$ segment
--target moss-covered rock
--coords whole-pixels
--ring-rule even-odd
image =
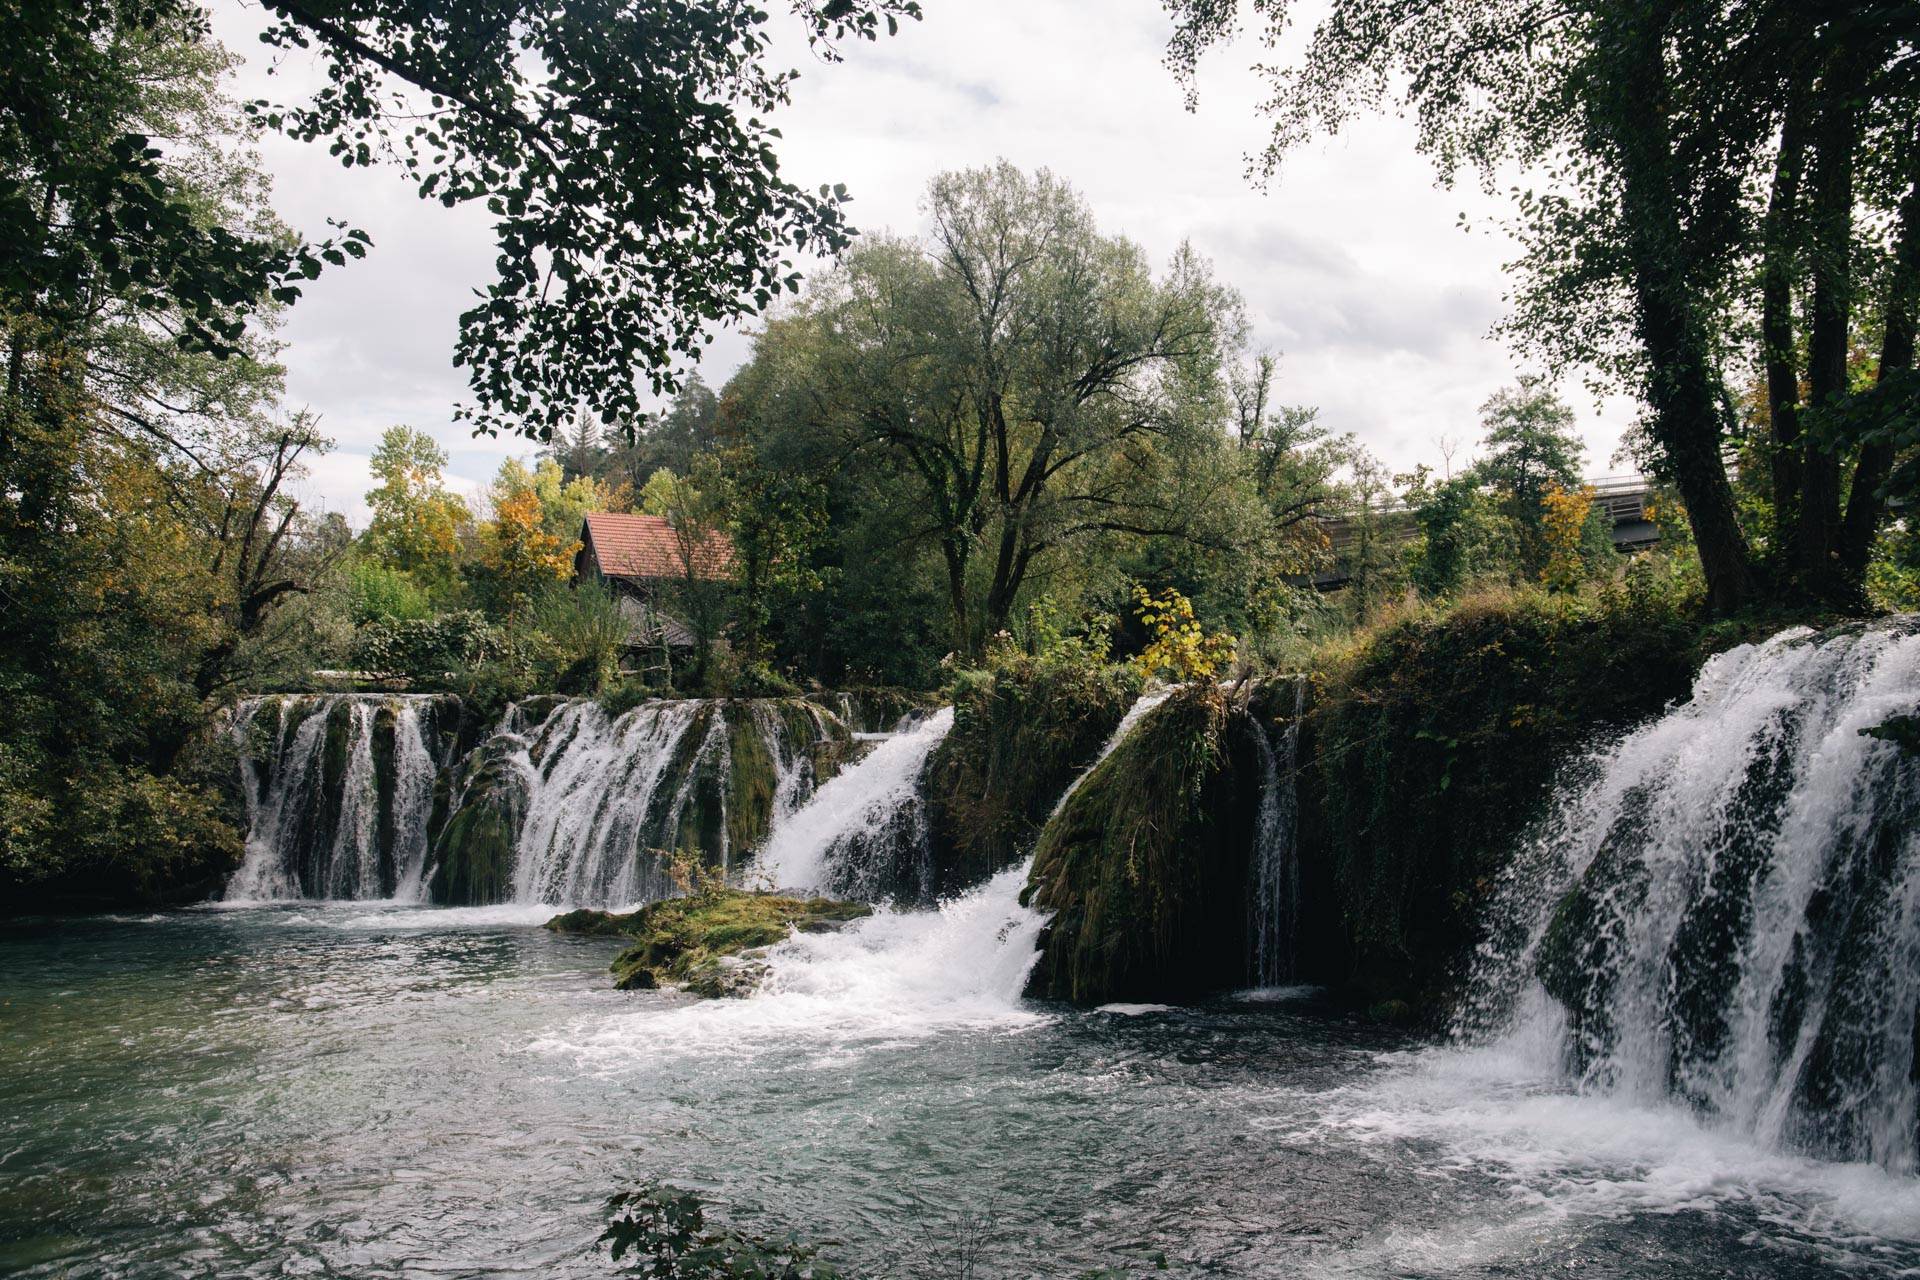
[[[724,889],[713,889],[687,897],[662,900],[625,914],[578,910],[553,917],[545,927],[556,932],[592,936],[628,935],[635,940],[612,961],[616,988],[628,990],[675,986],[707,997],[749,994],[765,970],[757,962],[764,950],[786,939],[794,930],[813,931],[838,927],[872,913],[867,904]]]
[[[1083,781],[1039,839],[1026,898],[1031,906],[1052,913],[1028,988],[1031,995],[1093,1004],[1117,1000],[1186,998],[1244,983],[1247,974],[1249,869],[1261,777],[1252,755],[1245,717],[1224,690],[1204,684],[1181,690],[1148,715]]]
[[[930,711],[940,704],[941,699],[928,692],[891,686],[861,686],[842,689],[830,694],[820,695],[820,700],[853,732],[892,732],[907,716]]]
[[[1520,833],[1542,810],[1558,766],[1591,735],[1640,720],[1686,694],[1702,654],[1700,627],[1680,607],[1616,592],[1587,601],[1524,592],[1464,602],[1448,611],[1420,614],[1374,633],[1351,651],[1330,657],[1315,674],[1302,740],[1301,840],[1303,864],[1329,867],[1332,895],[1351,946],[1350,982],[1367,1002],[1402,999],[1431,1016],[1443,1007],[1465,974],[1483,907]]]
[[[954,726],[930,759],[925,781],[935,894],[950,894],[987,879],[1031,851],[1059,797],[1092,760],[1141,689],[1139,677],[1127,666],[1048,664],[1030,659],[985,671],[963,673],[953,688]]]
[[[529,796],[528,782],[512,758],[513,744],[502,740],[485,743],[466,760],[460,780],[451,788],[458,798],[447,803],[451,811],[432,846],[432,869],[428,883],[430,900],[440,905],[484,905],[511,898],[518,836]]]

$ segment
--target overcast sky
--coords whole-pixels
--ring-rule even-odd
[[[842,64],[820,64],[793,32],[773,56],[803,71],[792,106],[780,115],[782,172],[803,186],[846,183],[858,227],[920,230],[920,196],[932,174],[1006,158],[1025,168],[1048,167],[1085,193],[1103,229],[1136,238],[1160,262],[1188,238],[1246,298],[1256,344],[1282,353],[1278,398],[1319,407],[1328,426],[1353,433],[1396,469],[1439,460],[1442,437],[1461,442],[1456,467],[1472,454],[1479,403],[1522,370],[1488,330],[1501,317],[1507,244],[1491,223],[1500,206],[1472,188],[1438,189],[1404,122],[1378,118],[1299,154],[1266,192],[1245,180],[1245,157],[1264,142],[1254,61],[1271,54],[1250,38],[1212,53],[1202,68],[1200,110],[1190,114],[1162,58],[1170,23],[1157,0],[925,0],[926,19],[875,45],[851,45]],[[491,230],[479,206],[451,210],[421,201],[394,170],[343,170],[319,147],[271,137],[261,143],[281,216],[312,238],[326,235],[329,215],[370,232],[374,252],[312,283],[284,326],[289,404],[316,410],[338,448],[314,467],[308,498],[363,523],[368,457],[385,427],[404,422],[432,433],[451,454],[453,475],[467,488],[481,487],[506,456],[530,454],[527,441],[474,439],[451,418],[468,389],[451,362],[458,313],[490,278]],[[215,0],[218,34],[249,61],[235,88],[242,96],[286,99],[311,78],[311,65],[296,54],[269,78],[257,6]],[[1631,405],[1595,402],[1570,375],[1562,384],[1588,441],[1588,474],[1605,472]],[[702,375],[718,388],[748,354],[749,336],[722,332],[704,357]]]

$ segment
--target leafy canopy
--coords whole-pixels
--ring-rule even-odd
[[[788,101],[796,73],[770,70],[770,13],[747,0],[265,0],[270,46],[316,50],[325,63],[328,83],[307,102],[252,105],[260,120],[299,139],[324,142],[344,166],[396,163],[425,197],[451,205],[479,201],[496,221],[495,277],[461,318],[455,360],[468,369],[476,401],[459,412],[477,430],[553,439],[581,406],[610,422],[639,420],[641,387],[670,392],[711,325],[749,315],[800,284],[791,252],[837,253],[850,238],[841,186],[806,193],[780,175],[768,115]],[[840,39],[871,39],[919,12],[915,0],[795,0],[793,6],[818,53],[833,60]]]

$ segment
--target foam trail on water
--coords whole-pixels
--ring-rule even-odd
[[[593,1070],[622,1070],[667,1056],[798,1053],[809,1059],[915,1040],[954,1027],[1003,1032],[1033,1025],[1044,1017],[1020,1001],[1044,918],[1017,902],[1027,869],[1022,865],[931,911],[884,909],[839,931],[794,935],[766,953],[767,977],[761,989],[745,999],[721,999],[646,1010],[559,1032],[536,1042],[532,1049],[572,1059]]]
[[[918,822],[918,788],[928,758],[953,726],[953,709],[945,706],[911,728],[878,744],[866,757],[820,786],[808,801],[778,825],[757,857],[759,871],[781,887],[802,891],[841,892],[863,888],[861,868],[851,865],[869,844],[886,844],[897,825]]]
[[[1481,1216],[1441,1230],[1396,1229],[1328,1265],[1329,1275],[1487,1275],[1486,1264],[1528,1256],[1563,1232],[1575,1238],[1590,1222],[1675,1214],[1732,1215],[1739,1230],[1755,1217],[1840,1273],[1863,1264],[1883,1265],[1886,1240],[1920,1242],[1920,1181],[1870,1164],[1831,1162],[1772,1148],[1669,1099],[1630,1100],[1616,1095],[1568,1091],[1561,1076],[1565,1018],[1542,991],[1529,996],[1519,1030],[1493,1044],[1388,1055],[1374,1077],[1315,1096],[1315,1117],[1293,1134],[1299,1142],[1372,1145],[1384,1162],[1399,1161],[1408,1145],[1439,1154],[1439,1168],[1476,1181],[1490,1178],[1508,1187],[1510,1215]]]

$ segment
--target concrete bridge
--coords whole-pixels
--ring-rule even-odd
[[[1641,475],[1614,475],[1591,478],[1582,482],[1595,492],[1594,505],[1605,512],[1611,523],[1614,545],[1624,553],[1647,549],[1659,540],[1658,528],[1646,513],[1653,485]],[[1360,533],[1351,517],[1336,517],[1322,520],[1319,525],[1329,540],[1332,563],[1311,575],[1312,584],[1320,590],[1336,590],[1349,582],[1348,560]],[[1419,533],[1412,511],[1398,501],[1375,510],[1375,536],[1390,546],[1400,546],[1412,541]]]

